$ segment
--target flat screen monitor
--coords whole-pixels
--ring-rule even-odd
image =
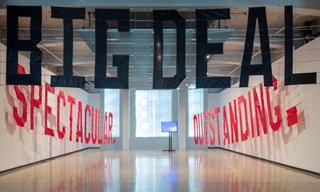
[[[178,132],[178,126],[177,122],[161,122],[161,132]]]

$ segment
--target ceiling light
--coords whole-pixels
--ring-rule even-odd
[[[111,38],[112,39],[107,39],[107,42],[119,42],[119,39]],[[65,38],[63,37],[55,37],[56,40],[62,40]],[[82,40],[82,38],[80,37],[73,37],[74,40]]]
[[[185,86],[188,86],[190,84],[186,83]]]
[[[227,75],[219,74],[215,74],[207,73],[207,75],[212,76],[225,76]]]
[[[65,38],[63,37],[55,37],[56,40],[63,40]],[[80,37],[73,37],[74,41],[76,39],[83,39]]]
[[[206,57],[208,60],[209,56],[209,55],[207,55]]]
[[[120,40],[118,39],[107,39],[108,42],[118,42]]]
[[[191,41],[196,42],[196,38],[192,38]],[[211,41],[211,38],[209,38],[208,41]]]

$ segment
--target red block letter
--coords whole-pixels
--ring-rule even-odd
[[[256,88],[253,88],[254,101],[255,111],[256,118],[257,130],[257,136],[260,136],[259,117],[257,116],[260,116],[261,123],[263,128],[264,134],[267,134],[267,126],[265,113],[264,100],[263,95],[263,91],[262,84],[260,84],[261,103],[261,108],[260,105],[259,100],[257,95]]]
[[[288,115],[287,119],[287,123],[288,127],[298,123],[297,109],[295,105],[294,107],[290,108],[291,109],[286,110],[287,115]]]
[[[273,117],[271,107],[270,96],[269,91],[270,87],[266,87],[267,100],[268,114],[269,119],[269,123],[273,131],[275,131],[279,130],[280,126],[281,126],[282,120],[280,109],[280,106],[279,105],[275,107],[274,106],[275,114],[277,117],[277,122],[274,123],[273,121]]]
[[[90,138],[90,133],[89,133],[87,138],[87,111],[89,114],[89,118],[91,114],[91,113],[89,105],[86,105],[85,112],[85,125],[84,129],[85,141],[88,145],[89,144]]]
[[[95,123],[95,128],[98,129],[98,144],[103,144],[102,141],[102,139],[100,139],[100,110],[99,108],[97,112],[97,108],[96,110],[96,114]]]
[[[97,139],[97,124],[95,127],[95,131],[94,128],[94,107],[92,107],[92,125],[91,129],[92,137],[92,143],[95,144]],[[94,133],[96,134],[93,134]]]
[[[73,105],[75,105],[75,98],[74,98],[69,95],[68,96],[68,101],[70,104],[70,133],[69,140],[72,141],[72,129],[73,115]]]
[[[109,132],[108,137],[111,142],[111,143],[115,143],[115,140],[112,139],[112,134],[113,120],[113,114],[111,113],[109,113],[109,118],[108,123],[109,121],[109,126],[108,126],[109,128]]]
[[[17,108],[14,105],[13,110],[13,115],[17,125],[23,127],[24,127],[25,124],[27,120],[27,104],[25,96],[19,89],[19,87],[18,85],[14,85],[14,89],[16,93],[18,100],[20,100],[22,102],[23,106],[23,113],[21,118],[18,114]],[[25,70],[26,69],[19,64],[18,65],[18,74],[26,74]]]
[[[57,97],[57,127],[58,137],[61,139],[63,139],[65,134],[65,126],[63,126],[62,131],[61,133],[60,126],[60,99],[64,100],[63,101],[63,105],[65,108],[66,104],[66,100],[65,97],[64,92],[60,91],[58,96]]]
[[[238,124],[237,115],[236,100],[234,100],[234,115],[233,113],[232,104],[233,103],[229,102],[229,108],[231,124],[231,135],[232,143],[234,143],[234,135],[235,137],[235,141],[238,142],[238,136],[239,138],[238,131]]]
[[[35,99],[34,96],[34,87],[35,87],[33,84],[31,87],[31,91],[30,108],[30,129],[33,130],[34,130],[34,107],[35,107],[39,109],[40,107],[41,102],[42,104],[42,86],[36,86],[38,87],[39,87],[39,99]]]
[[[206,145],[208,145],[207,140],[207,124],[206,119],[207,115],[207,111],[205,112],[203,112],[204,123],[205,131]]]
[[[77,142],[79,142],[79,137],[81,137],[81,143],[83,143],[83,139],[82,126],[82,103],[80,100],[78,103],[78,113],[77,126],[76,141]]]
[[[198,122],[197,115],[194,115],[193,119],[194,127],[194,139],[196,146],[198,143],[198,130],[197,132]]]
[[[103,143],[106,144],[110,144],[109,138],[108,135],[108,114],[107,116],[108,112],[105,112],[104,127],[104,136]]]
[[[199,115],[198,113],[198,133],[200,144],[201,146],[203,143],[203,139],[204,141],[203,134],[203,121],[202,117],[203,119],[202,114],[201,112]]]
[[[48,106],[48,92],[52,93],[53,94],[55,93],[55,89],[54,87],[50,87],[50,84],[46,83],[45,92],[45,135],[48,135],[54,137],[54,130],[50,128],[48,128],[47,123],[47,114],[52,114],[52,107]]]
[[[241,136],[241,141],[244,141],[248,139],[249,132],[248,119],[247,111],[246,100],[243,95],[239,97],[238,98],[238,102],[239,114],[240,120]],[[244,133],[242,120],[241,103],[245,104],[244,105],[245,120],[246,126],[246,132]]]
[[[215,135],[214,126],[212,125],[210,117],[212,117],[212,120],[214,120],[214,116],[212,110],[210,110],[209,113],[209,118],[208,116],[209,122],[209,124],[211,131],[212,129],[213,135],[212,139],[210,134],[210,144],[213,145],[214,145],[215,139]]]
[[[223,123],[224,127],[224,146],[225,144],[225,140],[228,140],[228,144],[230,144],[229,133],[228,128],[227,115],[226,111],[226,107],[224,105],[223,110],[223,117],[224,125]]]
[[[27,120],[27,102],[24,93],[19,90],[19,86],[18,85],[14,85],[14,89],[17,97],[19,101],[21,101],[23,105],[23,111],[22,116],[21,118],[18,114],[18,110],[17,107],[13,106],[13,115],[17,125],[21,127],[25,127],[24,126]]]
[[[220,113],[220,107],[216,108],[215,109],[215,114],[217,118],[217,122],[218,134],[218,143],[220,146],[220,130],[219,125],[220,127],[219,122],[219,118],[218,114]]]
[[[254,137],[254,126],[253,121],[252,108],[252,104],[250,91],[248,92],[249,104],[250,118],[251,122],[252,136],[253,139]]]

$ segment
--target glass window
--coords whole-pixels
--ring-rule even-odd
[[[135,96],[136,120],[136,137],[167,137],[169,133],[161,133],[161,122],[167,121],[171,121],[172,105],[172,95],[170,90],[151,90],[149,91],[136,91]]]
[[[193,116],[196,114],[203,112],[204,98],[204,94],[203,89],[189,89],[188,92],[188,128],[189,126],[188,132],[188,136],[190,137],[194,137],[194,133]],[[195,88],[194,85],[190,85],[189,88]]]
[[[104,103],[105,104],[104,107],[106,112],[110,112],[114,115],[113,116],[112,137],[119,137],[120,135],[120,113],[120,90],[114,89],[105,89]]]

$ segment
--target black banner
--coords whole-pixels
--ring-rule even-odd
[[[307,73],[293,74],[293,16],[292,18],[293,12],[293,7],[291,6],[285,6],[285,85],[309,84],[316,84],[317,82],[317,74],[315,73]]]
[[[153,77],[153,89],[176,89],[185,78],[186,77],[185,64],[185,38],[186,22],[184,18],[182,18],[176,10],[153,10],[154,28],[154,54]],[[172,21],[176,24],[177,28],[176,37],[176,66],[177,72],[174,77],[170,78],[164,78],[163,75],[163,21]]]
[[[61,77],[60,75],[56,76],[51,76],[51,87],[70,87],[85,88],[85,77],[73,76],[73,23],[73,19],[85,19],[85,8],[76,8],[56,7],[51,7],[51,18],[58,18],[63,19],[64,29],[64,39],[63,70],[63,74]]]
[[[247,28],[246,34],[245,45],[241,69],[240,83],[240,87],[248,87],[249,77],[251,75],[264,75],[264,86],[273,86],[272,77],[272,72],[270,52],[269,42],[268,29],[266,14],[266,10],[265,7],[258,7],[256,8],[249,8],[249,12]],[[252,55],[254,43],[254,39],[256,26],[256,19],[258,19],[260,38],[261,49],[262,59],[262,64],[252,65],[251,64]]]
[[[208,43],[208,37],[207,30],[208,20],[213,20],[230,19],[230,9],[210,9],[206,10],[196,10],[196,32],[197,50],[196,73],[196,88],[227,88],[231,86],[231,77],[207,77],[207,54],[223,54],[223,43]]]
[[[96,20],[95,37],[95,49],[96,53],[95,60],[95,88],[106,88],[129,89],[129,79],[128,81],[129,73],[129,55],[113,55],[113,65],[118,67],[117,73],[117,77],[106,77],[107,69],[107,25],[107,20],[118,20],[118,32],[130,32],[130,27],[129,23],[130,13],[129,9],[96,9],[95,16]]]
[[[36,45],[42,41],[42,6],[7,6],[7,32],[6,85],[41,85],[41,66],[42,52]],[[186,47],[185,43],[186,37],[186,22],[184,18],[180,16],[177,10],[153,10],[154,42],[153,85],[153,89],[176,89],[186,77],[185,62]],[[106,88],[129,89],[129,55],[113,55],[113,66],[117,67],[117,77],[106,77],[107,69],[107,20],[118,20],[118,32],[130,32],[130,9],[95,9],[95,84],[95,88]],[[241,68],[240,87],[248,87],[249,76],[254,75],[264,75],[264,86],[273,86],[272,77],[272,69],[270,52],[267,20],[265,7],[256,7],[254,8],[249,8],[249,12],[243,58]],[[223,54],[223,43],[208,43],[208,30],[207,32],[208,21],[226,19],[230,19],[230,9],[206,9],[195,11],[196,17],[196,39],[197,43],[196,78],[196,88],[228,88],[231,84],[231,77],[207,77],[208,67],[207,58],[208,54]],[[51,18],[63,19],[64,29],[63,75],[51,76],[51,87],[71,87],[84,88],[85,84],[85,77],[73,76],[73,19],[85,19],[85,8],[51,7]],[[317,73],[293,73],[293,6],[285,6],[285,85],[308,84],[313,84],[317,83]],[[167,78],[163,77],[163,21],[172,21],[177,25],[176,40],[176,66],[177,72],[173,77]],[[18,74],[18,51],[30,51],[30,74]],[[18,35],[18,17],[30,17],[30,40],[19,40]],[[262,64],[257,64],[251,65],[255,37],[256,23],[258,19],[262,60]]]
[[[42,21],[42,6],[7,6],[7,54],[6,63],[7,67],[6,72],[6,85],[41,85],[41,69],[42,51],[36,46],[42,39],[41,33]],[[18,74],[18,51],[31,51],[30,60],[30,74]],[[19,40],[18,35],[18,17],[31,17],[30,28],[30,40]]]

